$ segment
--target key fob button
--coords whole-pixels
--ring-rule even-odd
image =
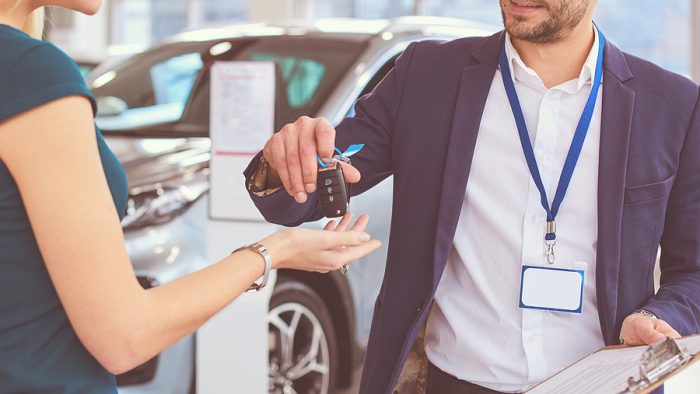
[[[339,185],[335,185],[337,186],[331,186],[325,187],[320,190],[322,194],[328,195],[341,193],[341,186]]]
[[[342,199],[341,198],[340,194],[334,194],[330,195],[325,195],[321,196],[321,203],[324,204],[328,205],[333,204],[338,202]]]
[[[327,178],[322,180],[322,185],[328,187],[326,186],[331,186],[339,184],[338,183],[338,179],[336,178]]]

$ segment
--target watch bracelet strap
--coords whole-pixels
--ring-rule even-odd
[[[633,311],[633,314],[638,314],[655,319],[658,319],[658,317],[653,313],[645,309],[638,309]]]
[[[232,254],[244,250],[251,250],[257,253],[263,258],[265,266],[264,274],[263,274],[259,283],[253,283],[245,292],[256,292],[262,290],[267,284],[271,270],[272,262],[270,253],[265,246],[257,242],[252,244],[241,247],[233,251]]]

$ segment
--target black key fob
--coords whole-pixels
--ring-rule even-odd
[[[333,161],[327,168],[320,168],[317,179],[317,191],[324,216],[329,218],[342,217],[348,210],[350,196],[349,187],[345,181],[341,165],[337,161]]]

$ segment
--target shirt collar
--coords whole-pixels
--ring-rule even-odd
[[[534,70],[530,68],[525,64],[515,48],[512,44],[510,35],[506,32],[505,45],[506,55],[512,70],[512,75],[514,82],[517,81],[532,85],[533,84],[543,88],[544,85],[541,79]],[[592,84],[597,65],[599,48],[599,35],[597,29],[594,28],[594,43],[584,63],[576,83],[575,91],[579,91],[583,86]],[[567,84],[572,81],[568,81],[561,85]]]

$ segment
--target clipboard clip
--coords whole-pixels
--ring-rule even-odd
[[[649,345],[642,355],[640,362],[640,376],[637,380],[633,377],[628,378],[628,388],[619,394],[630,394],[637,393],[648,388],[668,375],[672,373],[689,362],[692,357],[685,348],[680,345],[675,339],[670,338],[666,338],[656,343]]]

